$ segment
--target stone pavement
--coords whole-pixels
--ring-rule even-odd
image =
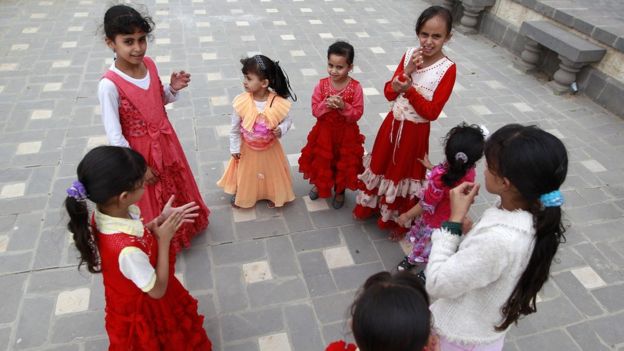
[[[313,86],[324,74],[326,47],[337,38],[348,39],[356,48],[355,76],[366,90],[366,113],[361,123],[368,151],[388,106],[381,92],[406,47],[414,44],[413,23],[428,4],[420,0],[261,0],[155,0],[146,3],[158,26],[147,53],[156,59],[164,80],[175,68],[192,72],[192,84],[168,110],[212,213],[208,230],[194,241],[192,248],[179,255],[176,272],[199,302],[206,329],[217,350],[319,351],[329,342],[348,334],[346,324],[347,310],[355,292],[368,275],[384,269],[392,270],[403,254],[402,247],[385,239],[372,222],[354,222],[351,218],[353,195],[349,194],[345,208],[336,212],[323,200],[312,202],[306,197],[309,187],[293,167],[296,201],[282,209],[269,209],[262,203],[252,210],[232,210],[228,199],[215,184],[229,155],[227,133],[231,99],[242,90],[239,58],[259,52],[280,60],[300,98],[292,110],[296,127],[282,140],[293,166],[313,121],[308,107]],[[105,142],[95,91],[98,79],[113,59],[96,30],[106,8],[97,1],[7,1],[0,2],[0,145],[0,350],[105,350],[107,343],[104,327],[102,276],[76,270],[76,254],[64,225],[62,206],[64,191],[74,178],[77,163],[88,149]],[[458,63],[458,80],[452,97],[439,120],[432,124],[432,160],[441,161],[440,140],[446,130],[463,120],[486,125],[492,131],[509,122],[538,124],[564,140],[571,154],[570,172],[565,186],[567,222],[572,225],[552,269],[552,277],[539,296],[538,313],[525,319],[508,334],[505,350],[624,350],[624,240],[620,235],[624,222],[624,172],[622,168],[624,122],[581,96],[554,97],[541,80],[514,70],[511,55],[479,36],[467,37],[457,32],[448,46],[447,54]],[[473,210],[475,217],[495,199],[483,193]]]

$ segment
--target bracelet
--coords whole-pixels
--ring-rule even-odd
[[[441,227],[444,229],[448,230],[451,234],[459,236],[463,235],[462,234],[462,223],[449,221],[444,221],[446,222],[443,222]]]

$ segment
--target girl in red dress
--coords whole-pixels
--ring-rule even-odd
[[[145,55],[147,47],[147,36],[153,29],[153,23],[150,17],[144,17],[131,7],[124,5],[116,5],[107,10],[104,19],[104,28],[107,44],[116,54],[115,61],[104,75],[98,86],[98,95],[101,106],[102,117],[108,140],[111,145],[129,147],[137,151],[147,160],[148,168],[147,184],[145,193],[138,203],[144,219],[149,221],[156,217],[172,194],[176,196],[174,206],[193,201],[200,207],[198,211],[199,215],[194,223],[183,225],[174,238],[172,244],[176,251],[189,246],[192,238],[207,227],[209,211],[203,201],[181,145],[165,111],[164,105],[177,100],[178,91],[188,86],[191,75],[182,71],[172,73],[170,84],[163,86],[154,62]]]
[[[347,188],[357,190],[357,175],[363,171],[362,161],[364,137],[360,132],[357,122],[363,114],[363,92],[360,83],[348,75],[353,67],[354,51],[353,46],[345,42],[339,41],[329,46],[327,69],[329,76],[320,80],[314,90],[312,97],[312,115],[318,119],[308,136],[306,146],[302,149],[299,161],[299,169],[305,179],[309,179],[310,183],[314,185],[309,194],[310,199],[315,200],[319,197],[326,198],[331,196],[332,187],[335,195],[331,205],[336,209],[342,208],[345,200],[344,193]]]
[[[147,168],[144,158],[132,149],[113,146],[99,146],[88,152],[78,166],[77,171],[78,178],[67,191],[65,205],[70,218],[68,226],[80,255],[79,268],[84,262],[91,273],[103,273],[106,308],[105,323],[110,342],[109,351],[143,350],[147,351],[172,350],[211,350],[211,344],[203,328],[203,317],[197,314],[197,302],[174,276],[175,253],[171,247],[172,238],[183,223],[192,223],[198,215],[199,206],[192,202],[179,207],[172,207],[173,195],[168,201],[159,216],[144,226],[139,208],[134,205],[141,197],[145,190],[144,182]],[[96,204],[91,214],[87,205],[87,199]]]
[[[384,93],[387,99],[393,102],[392,108],[379,129],[371,154],[364,158],[365,171],[359,176],[360,181],[354,214],[355,218],[364,219],[374,214],[381,214],[377,225],[383,229],[391,229],[391,238],[400,239],[412,224],[399,225],[397,221],[400,214],[412,208],[418,201],[417,195],[423,186],[426,170],[420,161],[428,153],[430,129],[430,122],[437,119],[450,96],[456,78],[456,68],[454,63],[445,56],[442,50],[444,45],[451,38],[452,17],[449,11],[439,6],[432,6],[424,11],[417,20],[416,29],[420,45],[417,49],[409,49],[402,58],[391,80],[385,84]]]
[[[431,332],[432,318],[429,308],[429,298],[425,288],[416,276],[408,272],[402,272],[392,275],[387,272],[380,272],[368,277],[350,309],[350,326],[357,345],[341,341],[331,343],[324,351],[440,351],[437,336]]]

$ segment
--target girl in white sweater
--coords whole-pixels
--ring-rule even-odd
[[[487,167],[484,174],[487,191],[500,196],[500,204],[485,211],[479,222],[469,229],[467,223],[467,213],[479,190],[479,184],[464,183],[451,190],[451,217],[432,236],[432,248],[426,272],[426,289],[435,302],[430,306],[434,317],[434,328],[440,338],[441,351],[500,351],[503,347],[505,333],[521,316],[536,312],[536,295],[548,278],[550,266],[559,244],[565,240],[560,207],[563,203],[563,197],[558,189],[565,180],[568,162],[567,152],[562,142],[554,136],[536,127],[513,124],[502,127],[486,141],[485,152]]]

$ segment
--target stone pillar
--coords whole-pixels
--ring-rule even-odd
[[[559,55],[560,62],[559,66],[559,70],[557,70],[553,77],[555,79],[548,84],[555,93],[559,95],[569,93],[571,84],[576,81],[576,75],[585,64],[586,63],[573,62],[561,55]]]
[[[527,38],[525,44],[524,49],[521,53],[521,60],[515,60],[515,67],[522,71],[526,73],[531,72],[535,70],[540,60],[540,50],[541,52],[540,44],[532,40]]]
[[[463,9],[463,14],[460,19],[460,23],[458,27],[459,31],[465,34],[473,34],[477,32],[478,17],[481,11],[483,11],[485,7],[483,6],[475,6],[462,3]]]
[[[439,5],[447,9],[452,12],[454,7],[454,4],[455,0],[441,0]]]

